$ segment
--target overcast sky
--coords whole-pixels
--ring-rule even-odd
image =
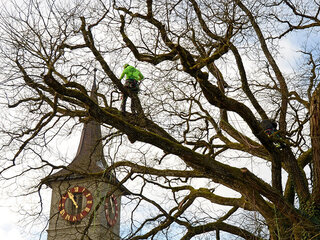
[[[19,230],[17,226],[17,224],[18,226],[16,213],[11,212],[7,207],[0,207],[0,211],[2,215],[2,216],[0,219],[0,239],[15,240],[27,240],[27,239],[22,237],[22,235]]]
[[[10,200],[2,196],[0,199],[0,211],[2,215],[0,219],[0,240],[39,240],[39,237],[32,237],[25,234],[27,233],[22,231],[27,229],[20,228],[21,224],[17,222],[22,218],[22,217],[8,208]],[[299,56],[297,52],[296,53],[297,45],[296,47],[297,41],[293,39],[293,41],[283,40],[281,44],[283,55],[287,57],[281,61],[282,68],[288,68],[295,63],[294,58]],[[50,204],[48,201],[44,204]],[[42,237],[43,240],[47,237]]]

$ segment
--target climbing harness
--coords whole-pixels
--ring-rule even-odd
[[[138,81],[134,79],[127,79],[124,86],[131,90],[131,91],[135,92],[139,92],[140,88],[139,90],[139,85],[140,85]]]
[[[261,125],[264,130],[264,131],[268,136],[269,137],[274,137],[280,140],[281,141],[282,139],[280,135],[277,133],[280,132],[276,130],[277,124],[275,121],[267,120],[263,120],[261,123]],[[281,148],[285,147],[285,144],[281,142],[273,142],[274,146],[281,149]]]

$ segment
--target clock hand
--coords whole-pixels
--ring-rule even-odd
[[[115,214],[115,210],[113,201],[111,197],[109,198],[112,212],[112,214]]]
[[[70,191],[66,192],[68,193],[68,196],[71,200],[75,206],[77,209],[78,207],[78,206],[74,198],[74,196]]]

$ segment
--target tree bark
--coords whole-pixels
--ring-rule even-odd
[[[314,201],[317,206],[320,206],[320,86],[319,84],[316,90],[313,94],[311,101],[310,108],[311,117],[310,118],[310,132],[312,144],[313,162],[313,175],[314,179],[313,184],[313,192],[312,196]]]

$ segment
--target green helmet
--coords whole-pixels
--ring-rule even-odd
[[[125,68],[129,66],[129,64],[128,64],[127,63],[122,66]]]

